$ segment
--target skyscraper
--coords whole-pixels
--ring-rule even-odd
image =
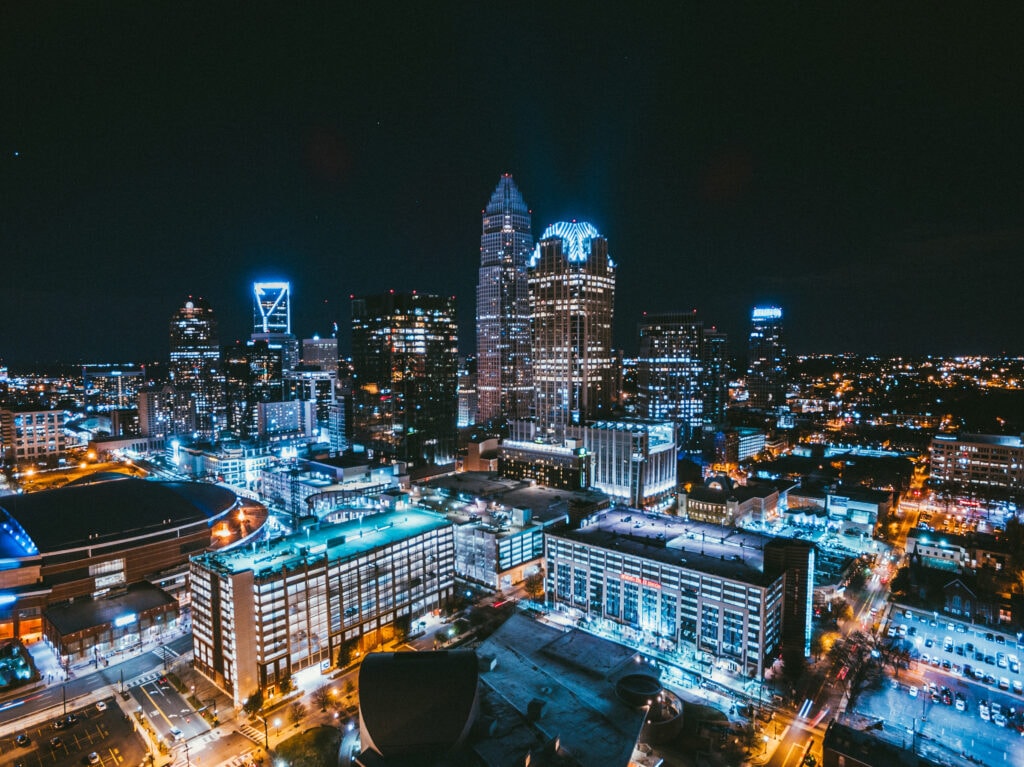
[[[644,417],[654,419],[672,419],[678,426],[678,445],[685,450],[693,447],[700,435],[704,416],[704,325],[694,309],[691,313],[670,313],[645,315],[639,326],[638,389],[639,411]]]
[[[537,424],[542,434],[556,441],[562,440],[566,426],[604,415],[611,405],[614,394],[614,377],[612,349],[612,325],[616,266],[608,254],[608,241],[588,222],[558,222],[546,229],[529,263],[528,279],[533,347],[533,371]]]
[[[783,339],[782,309],[775,306],[754,307],[751,316],[751,327],[748,349],[747,387],[750,406],[760,408],[774,408],[785,404],[785,390],[787,374],[786,350]]]
[[[205,437],[216,437],[219,429],[224,427],[225,396],[224,391],[224,377],[220,367],[221,356],[218,338],[218,326],[213,311],[205,299],[190,297],[185,303],[170,319],[170,373],[177,391],[187,392],[193,401],[196,430]]]
[[[728,388],[730,367],[727,334],[713,327],[704,329],[704,413],[703,420],[706,428],[718,428],[725,424],[728,403]]]
[[[282,352],[283,373],[293,369],[299,360],[299,341],[291,331],[290,292],[290,282],[253,282],[254,306],[254,330],[250,337],[252,341],[266,341],[271,348],[280,348]]]
[[[477,349],[477,423],[497,418],[526,418],[530,413],[533,395],[531,371],[530,311],[526,268],[534,247],[530,212],[510,174],[505,173],[500,179],[483,214],[476,313]]]
[[[353,440],[406,461],[443,464],[454,460],[456,444],[457,380],[457,329],[455,299],[425,294],[393,293],[352,298]]]

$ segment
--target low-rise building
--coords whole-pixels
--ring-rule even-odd
[[[636,511],[611,510],[597,513],[578,529],[546,535],[546,595],[554,607],[590,624],[617,631],[630,642],[672,651],[688,647],[703,651],[717,664],[760,678],[782,648],[786,571],[765,573],[765,549],[772,539],[758,534]],[[811,597],[790,606],[790,613],[802,621],[791,633],[803,635],[810,622]],[[813,556],[808,575],[813,592]],[[802,589],[792,589],[802,595],[807,589],[806,578]]]
[[[368,650],[409,629],[414,619],[445,606],[454,589],[454,540],[452,524],[439,514],[412,509],[331,525],[312,525],[298,533],[227,553],[200,555],[191,560],[194,667],[240,704],[257,689],[272,693],[297,670],[318,666],[347,662],[349,652]]]
[[[931,441],[931,482],[936,485],[949,484],[957,486],[964,490],[1020,491],[1024,486],[1024,441],[1021,436],[974,434],[937,434]]]

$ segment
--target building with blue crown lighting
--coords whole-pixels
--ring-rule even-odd
[[[613,401],[616,389],[616,367],[612,352],[612,327],[616,265],[609,256],[607,240],[589,222],[557,222],[545,230],[529,263],[528,280],[532,322],[535,411],[540,437],[560,443],[568,426],[606,415]]]

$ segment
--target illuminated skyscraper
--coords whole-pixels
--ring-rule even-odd
[[[195,423],[196,430],[205,437],[216,437],[219,429],[224,427],[225,394],[224,389],[224,377],[220,367],[221,355],[218,338],[218,326],[213,311],[205,299],[190,297],[172,317],[170,323],[170,373],[176,390],[188,393],[194,405]]]
[[[529,263],[528,279],[533,343],[533,371],[537,425],[542,434],[556,441],[562,440],[566,426],[605,415],[613,400],[615,375],[612,351],[612,325],[616,266],[608,255],[608,241],[590,224],[585,222],[560,222],[546,228]]]
[[[534,247],[530,213],[510,174],[501,177],[482,216],[481,257],[477,290],[477,410],[476,421],[482,422],[497,418],[526,418],[530,413],[533,395],[531,371],[529,300],[526,269]]]
[[[704,354],[704,324],[695,310],[690,313],[672,313],[645,315],[639,326],[638,388],[639,411],[644,417],[652,419],[671,419],[678,425],[678,445],[687,450],[700,435],[704,414],[703,386],[705,365]]]
[[[730,369],[727,334],[713,327],[704,329],[704,345],[703,356],[705,361],[703,385],[704,391],[704,411],[703,420],[706,428],[719,428],[725,423],[728,404],[728,386]]]
[[[254,282],[253,286],[254,298],[254,330],[250,337],[252,341],[265,341],[273,349],[281,349],[284,372],[291,371],[299,361],[299,341],[291,330],[290,295],[290,282]]]
[[[457,329],[455,299],[418,293],[389,293],[381,295],[354,297],[352,307],[353,419],[353,441],[409,462],[446,464],[454,460],[456,443],[457,385]]]
[[[748,352],[747,386],[750,407],[774,409],[785,404],[785,391],[787,375],[786,351],[783,339],[782,309],[774,306],[756,307],[752,310]]]

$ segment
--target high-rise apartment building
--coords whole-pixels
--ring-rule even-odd
[[[457,388],[457,328],[455,298],[423,294],[394,292],[381,295],[355,297],[352,304],[353,440],[411,463],[425,462],[443,464],[454,460],[456,444]]]
[[[533,397],[531,370],[530,309],[526,270],[534,248],[530,212],[510,174],[505,173],[500,180],[483,212],[476,314],[477,346],[477,423],[499,418],[525,418],[529,416]]]
[[[64,456],[67,445],[64,429],[65,415],[64,410],[40,410],[27,407],[22,408],[0,409],[0,443],[3,447],[3,456],[9,463],[20,466],[32,466],[39,463],[54,462]]]
[[[290,292],[290,282],[254,282],[253,286],[254,302],[254,329],[250,339],[254,341],[265,341],[273,348],[282,349],[283,371],[291,370],[299,362],[299,341],[291,331]]]
[[[219,430],[225,427],[225,402],[224,377],[220,366],[221,360],[217,322],[212,309],[204,298],[190,298],[177,310],[170,320],[170,374],[176,389],[189,395],[194,403],[195,429],[203,436],[216,437]]]
[[[556,442],[561,440],[567,426],[607,414],[615,394],[615,362],[612,352],[612,327],[616,265],[609,256],[607,240],[589,222],[558,222],[545,230],[529,263],[528,278],[533,346],[533,369],[536,417],[541,434]]]
[[[770,409],[785,405],[785,391],[787,379],[787,356],[783,336],[783,312],[779,306],[763,306],[752,309],[748,351],[747,386],[750,407]]]

